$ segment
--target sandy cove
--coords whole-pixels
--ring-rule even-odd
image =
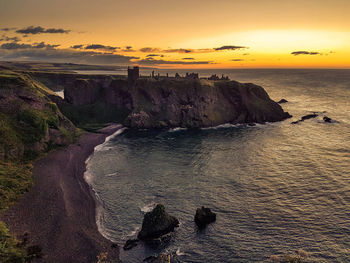
[[[112,243],[101,235],[98,231],[95,218],[96,204],[93,191],[83,178],[86,167],[85,161],[93,153],[95,146],[103,143],[107,137],[119,130],[123,126],[114,124],[103,129],[98,133],[84,133],[78,142],[60,150],[53,151],[43,158],[35,162],[33,172],[35,184],[31,190],[23,196],[21,200],[2,215],[0,219],[6,222],[11,232],[17,235],[23,235],[26,231],[29,235],[29,245],[38,245],[42,248],[43,258],[34,262],[69,262],[80,263],[96,262],[97,255],[105,251],[113,262],[119,262],[119,248],[112,248]]]

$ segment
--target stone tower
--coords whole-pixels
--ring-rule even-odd
[[[132,68],[128,67],[128,80],[130,83],[134,83],[139,77],[139,68],[140,67],[136,66]]]

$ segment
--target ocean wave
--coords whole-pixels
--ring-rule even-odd
[[[106,177],[110,177],[118,175],[118,173],[116,172],[112,173],[110,173],[105,175]]]
[[[135,226],[133,230],[125,236],[128,238],[135,237],[137,236],[135,235],[139,232],[140,228],[139,226]]]
[[[109,233],[107,229],[105,227],[104,220],[105,222],[104,215],[104,207],[103,202],[100,197],[95,190],[93,186],[93,180],[95,176],[94,175],[91,170],[90,163],[90,161],[96,152],[103,150],[106,145],[110,140],[124,132],[127,128],[122,128],[106,138],[104,142],[102,144],[98,145],[94,148],[94,152],[87,158],[85,162],[86,166],[86,170],[84,173],[84,179],[91,188],[94,194],[96,202],[96,214],[95,218],[98,230],[101,234],[101,235],[107,239],[111,240],[112,242],[116,242]]]
[[[187,128],[177,127],[173,128],[172,128],[167,131],[169,132],[175,132],[187,130]]]
[[[178,248],[175,253],[177,256],[182,256],[186,254],[179,249],[181,248]]]
[[[146,213],[152,211],[153,209],[156,205],[156,204],[155,202],[151,202],[151,203],[144,205],[146,206],[140,207],[140,210],[144,213]]]
[[[223,124],[216,126],[201,128],[201,130],[215,130],[219,129],[234,128],[245,127],[248,125],[246,124],[236,124],[227,123]]]
[[[212,130],[223,129],[232,128],[251,127],[262,127],[266,125],[272,125],[276,124],[271,122],[267,122],[263,124],[257,123],[253,123],[252,125],[248,124],[234,124],[228,123],[222,124],[215,126],[200,128],[202,130]],[[169,132],[176,132],[188,130],[188,128],[176,127],[177,128],[172,128],[167,131]]]
[[[91,186],[93,182],[93,178],[94,178],[93,174],[89,172],[89,171],[88,167],[84,174],[84,179],[88,184],[89,185]]]
[[[107,137],[106,138],[104,142],[104,143],[101,144],[96,146],[94,149],[94,152],[102,151],[106,150],[106,146],[110,140],[111,140],[117,136],[123,133],[127,128],[125,127],[123,128],[122,128],[118,130],[114,133],[111,135]]]

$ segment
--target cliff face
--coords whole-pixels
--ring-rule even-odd
[[[102,102],[105,108],[117,108],[129,113],[123,121],[126,126],[134,128],[156,128],[185,127],[190,128],[215,126],[226,123],[259,123],[280,121],[289,117],[288,113],[284,112],[280,105],[270,99],[267,93],[262,87],[252,84],[244,84],[234,81],[183,80],[167,79],[156,80],[150,79],[140,79],[131,85],[125,80],[114,80],[108,85],[102,87],[93,81],[86,81],[82,83],[78,80],[71,86],[65,88],[65,101],[74,105],[87,105]]]
[[[49,97],[56,97],[55,94],[44,86],[27,75],[9,71],[7,72],[0,72],[0,160],[22,159],[20,158],[30,159],[34,157],[38,154],[47,150],[54,145],[64,145],[71,142],[75,134],[75,127],[60,111],[57,106]]]

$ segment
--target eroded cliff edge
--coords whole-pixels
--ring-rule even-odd
[[[215,126],[226,123],[238,124],[249,123],[258,123],[282,121],[290,116],[279,104],[273,101],[262,87],[249,83],[241,83],[234,81],[212,81],[201,79],[182,79],[166,78],[158,80],[149,78],[144,78],[132,83],[122,79],[113,79],[100,81],[85,79],[78,79],[65,88],[65,101],[60,103],[62,110],[70,119],[79,121],[79,116],[88,113],[92,119],[104,116],[106,120],[110,117],[112,122],[113,117],[128,127],[135,128],[170,128],[175,127],[194,128]]]

